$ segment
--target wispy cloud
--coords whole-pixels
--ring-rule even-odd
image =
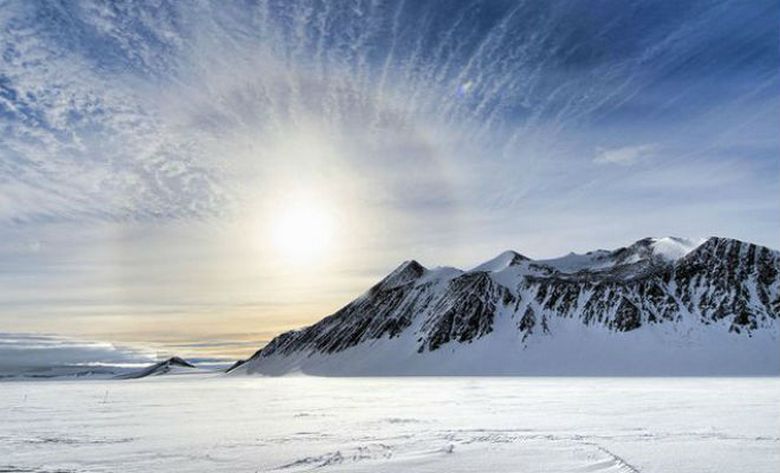
[[[657,152],[658,146],[654,144],[643,144],[641,145],[627,146],[615,148],[605,148],[599,147],[596,151],[596,156],[592,159],[596,164],[602,164],[632,165],[644,160],[649,159]]]

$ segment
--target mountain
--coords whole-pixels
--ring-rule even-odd
[[[176,374],[174,375],[200,373],[205,371],[179,357],[175,356],[163,361],[162,361],[140,370],[118,376],[118,378],[125,379],[135,379],[161,375]]]
[[[533,260],[514,252],[506,252],[468,271],[451,268],[427,269],[416,261],[406,261],[356,300],[312,326],[283,333],[244,362],[237,364],[229,373],[348,375],[741,375],[780,374],[780,345],[778,341],[778,316],[780,312],[780,252],[761,246],[732,239],[713,237],[701,242],[670,237],[646,238],[618,250],[600,250],[545,260]]]

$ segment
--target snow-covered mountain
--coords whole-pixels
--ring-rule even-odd
[[[407,261],[350,304],[312,326],[283,333],[243,363],[238,363],[229,372],[279,375],[297,372],[326,375],[509,374],[627,375],[748,374],[780,374],[780,345],[778,341],[778,317],[780,313],[780,252],[738,240],[714,237],[700,242],[670,237],[644,239],[614,251],[600,250],[548,260],[533,260],[510,250],[466,272],[453,268],[428,269],[415,261]]]

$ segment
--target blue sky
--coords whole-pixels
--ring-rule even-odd
[[[779,4],[773,1],[704,2],[614,1],[587,2],[443,1],[46,2],[2,1],[0,50],[0,330],[53,333],[196,350],[208,344],[213,353],[246,350],[286,328],[312,322],[348,301],[403,260],[414,257],[429,265],[474,265],[510,247],[535,258],[621,245],[649,235],[728,236],[780,248],[780,145],[777,131],[780,120]],[[285,226],[293,214],[324,221],[319,227]]]

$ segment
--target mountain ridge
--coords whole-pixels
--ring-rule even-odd
[[[336,312],[311,326],[283,333],[230,372],[282,374],[299,371],[307,372],[307,366],[325,366],[331,358],[346,366],[352,364],[343,352],[379,343],[391,346],[388,362],[400,370],[414,372],[414,364],[443,349],[470,353],[469,345],[497,344],[486,340],[501,339],[507,353],[519,350],[516,359],[507,360],[520,368],[528,350],[545,343],[554,345],[567,324],[566,330],[609,334],[607,345],[661,331],[656,350],[661,353],[670,342],[684,346],[691,333],[711,332],[715,345],[761,337],[767,347],[776,346],[778,314],[780,310],[780,251],[733,239],[712,237],[698,243],[676,237],[646,238],[613,251],[601,250],[546,260],[532,260],[516,252],[505,252],[469,271],[428,269],[415,260],[406,261],[365,293]],[[759,353],[760,363],[780,373],[780,363]],[[475,361],[475,370],[491,372],[491,366],[481,368]],[[343,373],[343,368],[332,366],[329,371]],[[387,371],[379,359],[378,371]],[[617,341],[618,334],[633,334]],[[714,339],[733,337],[726,342]]]

